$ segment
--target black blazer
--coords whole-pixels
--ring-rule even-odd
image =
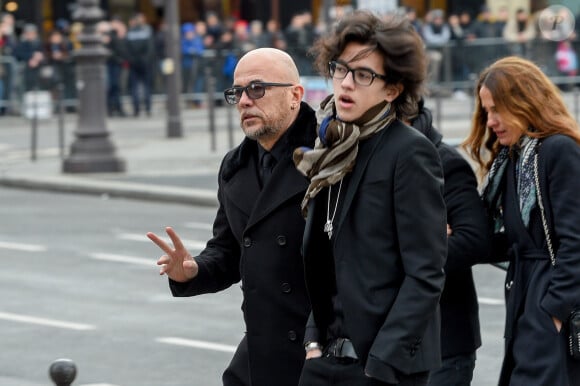
[[[368,375],[385,381],[392,380],[393,370],[407,374],[426,371],[440,366],[440,325],[438,304],[444,281],[443,267],[447,251],[446,218],[441,164],[435,148],[422,134],[396,120],[391,125],[367,140],[361,141],[355,166],[350,177],[334,227],[331,256],[328,252],[328,237],[322,230],[326,212],[326,196],[320,193],[310,204],[304,240],[304,258],[307,285],[312,305],[313,325],[308,326],[306,339],[323,341],[326,329],[333,318],[331,295],[336,291],[344,311],[344,326]]]
[[[316,122],[313,110],[306,104],[302,102],[299,117],[289,129],[285,146],[285,157],[278,161],[266,186],[260,191],[256,167],[258,149],[255,141],[245,139],[241,145],[227,154],[220,169],[218,195],[219,207],[213,226],[214,236],[196,259],[199,265],[199,276],[187,283],[170,282],[174,296],[189,296],[220,291],[241,280],[244,297],[242,308],[247,329],[246,336],[238,348],[230,366],[231,370],[255,386],[272,385],[296,386],[305,357],[303,345],[304,331],[310,308],[305,286],[303,265],[300,250],[305,222],[300,209],[300,205],[309,181],[297,171],[292,160],[292,151],[299,146],[313,147],[316,134]]]

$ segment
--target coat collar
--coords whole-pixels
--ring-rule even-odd
[[[222,177],[224,181],[224,191],[230,202],[249,216],[248,227],[262,219],[290,198],[303,193],[308,185],[308,180],[298,172],[293,163],[292,155],[295,148],[303,146],[313,146],[316,135],[316,124],[314,112],[307,103],[302,102],[299,115],[294,123],[289,127],[287,135],[283,137],[284,145],[283,157],[278,162],[268,184],[260,191],[255,165],[257,158],[258,151],[256,142],[247,138],[235,149],[226,156],[222,168]]]
[[[433,119],[431,111],[428,108],[424,107],[424,102],[422,99],[419,103],[419,111],[418,116],[413,119],[410,125],[422,133],[437,147],[439,146],[442,141],[442,135],[433,125]]]
[[[313,145],[316,137],[316,122],[313,109],[306,102],[301,102],[300,111],[295,121],[288,129],[288,135],[284,136],[286,150],[284,156],[292,160],[292,154],[295,148],[306,145]],[[224,181],[228,181],[241,168],[247,165],[255,154],[257,154],[257,142],[246,137],[240,145],[229,153],[225,158],[222,172]]]

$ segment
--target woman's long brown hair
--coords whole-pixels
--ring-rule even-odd
[[[538,138],[543,138],[556,134],[563,134],[571,137],[580,145],[580,132],[578,124],[567,108],[559,90],[534,62],[518,57],[512,56],[498,60],[483,71],[479,78],[475,92],[475,107],[470,134],[463,143],[463,147],[467,152],[478,164],[483,175],[488,172],[494,159],[499,151],[500,145],[495,134],[487,126],[487,112],[482,108],[479,92],[484,85],[489,90],[492,96],[496,110],[500,115],[505,126],[514,127],[523,135]]]

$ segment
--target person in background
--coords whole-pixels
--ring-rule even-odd
[[[0,92],[0,116],[4,115],[8,112],[14,111],[11,101],[11,97],[14,90],[14,80],[17,69],[14,61],[13,54],[15,48],[18,42],[17,36],[15,30],[15,23],[14,16],[9,13],[2,13],[0,16],[0,58],[2,58],[0,65],[0,82],[2,86],[2,92]]]
[[[201,39],[201,49],[196,59],[194,67],[194,105],[197,107],[202,107],[206,98],[203,94],[205,93],[206,89],[205,76],[206,66],[211,65],[213,58],[204,58],[204,53],[213,46],[214,43],[212,35],[208,34],[206,22],[199,20],[195,25],[197,39]]]
[[[566,39],[559,42],[558,43],[555,55],[556,62],[559,74],[562,76],[575,77],[578,73],[578,56],[572,45],[570,40]],[[569,91],[574,87],[574,84],[567,83],[559,86],[562,90]]]
[[[580,221],[580,132],[578,124],[568,110],[560,92],[536,64],[520,57],[511,56],[498,60],[482,71],[476,85],[476,101],[471,130],[463,145],[486,177],[482,198],[488,213],[493,232],[491,259],[509,261],[505,284],[506,309],[505,330],[505,349],[499,385],[538,385],[567,386],[578,385],[580,378],[580,361],[573,359],[568,353],[568,322],[572,312],[580,310]]]
[[[286,50],[287,46],[286,40],[283,31],[281,31],[278,21],[274,19],[267,20],[265,34],[268,38],[268,46],[271,47],[283,50]]]
[[[49,38],[45,50],[46,63],[52,66],[54,72],[53,79],[53,84],[62,84],[62,94],[58,98],[62,98],[66,106],[66,111],[72,112],[76,111],[76,108],[70,103],[76,98],[76,94],[74,90],[75,78],[75,71],[73,55],[73,46],[69,39],[63,34],[62,29],[55,29],[49,34]]]
[[[153,68],[155,55],[155,51],[153,35],[153,30],[146,22],[145,15],[141,13],[137,13],[131,18],[125,41],[125,46],[127,53],[127,57],[129,68],[129,88],[131,95],[133,107],[133,116],[139,116],[141,109],[141,101],[140,94],[142,94],[142,101],[145,112],[149,117],[151,114],[151,91]]]
[[[405,7],[404,10],[406,16],[411,24],[419,34],[421,34],[423,25],[422,21],[418,18],[416,10],[414,7]]]
[[[472,72],[478,73],[497,58],[506,55],[506,46],[503,34],[503,23],[498,23],[494,18],[494,16],[489,6],[485,5],[480,7],[480,12],[472,25],[471,31],[476,39],[482,39],[479,44],[474,45],[469,53],[473,58]]]
[[[117,16],[113,16],[110,21],[108,30],[104,36],[105,46],[110,53],[106,63],[107,73],[107,103],[108,115],[112,117],[115,116],[123,117],[127,116],[125,110],[122,106],[121,100],[122,90],[122,74],[127,61],[126,41],[125,40],[127,29],[121,18]]]
[[[516,12],[514,17],[508,20],[503,29],[502,34],[505,40],[510,43],[511,52],[513,55],[517,55],[525,57],[531,52],[531,45],[536,36],[536,24],[527,12],[523,8],[519,8]]]
[[[443,47],[451,40],[451,30],[444,17],[444,11],[440,9],[434,9],[430,11],[429,22],[424,24],[422,27],[422,36],[426,45],[427,52],[429,59],[429,81],[433,84],[433,88],[435,91],[441,80],[443,59]]]
[[[296,170],[292,161],[292,151],[299,146],[313,146],[316,133],[316,122],[314,111],[303,101],[304,89],[299,83],[299,73],[291,57],[283,51],[271,48],[260,48],[246,53],[238,62],[234,73],[233,86],[224,91],[226,102],[236,106],[240,114],[240,124],[246,136],[242,143],[224,157],[218,176],[218,197],[219,205],[213,228],[213,237],[202,252],[195,258],[186,250],[176,232],[170,227],[165,230],[173,242],[173,247],[151,232],[147,236],[166,253],[158,261],[162,274],[167,274],[173,296],[190,296],[221,291],[240,281],[244,299],[242,306],[246,328],[246,332],[223,376],[223,386],[296,386],[304,360],[303,338],[306,321],[310,310],[304,279],[304,271],[300,249],[305,222],[300,210],[300,205],[309,181]]]
[[[193,92],[197,69],[200,64],[199,61],[204,50],[203,41],[203,37],[197,35],[195,24],[187,22],[182,25],[181,30],[181,51],[182,73],[182,92],[188,94]]]
[[[487,231],[487,222],[485,212],[477,188],[477,180],[471,166],[456,149],[443,141],[443,136],[432,124],[432,114],[422,101],[418,105],[417,114],[413,114],[408,120],[411,125],[426,136],[436,147],[442,162],[444,178],[444,198],[447,210],[448,236],[448,250],[445,268],[445,286],[440,300],[441,316],[441,341],[442,367],[431,372],[428,386],[470,386],[476,361],[476,351],[481,345],[481,337],[478,310],[478,301],[471,266],[488,261],[488,246],[490,242]]]
[[[45,57],[42,43],[39,36],[37,27],[32,24],[25,24],[22,34],[14,49],[13,54],[14,58],[19,62],[23,63],[24,68],[23,73],[23,91],[26,92],[41,88],[40,79],[40,66],[44,63]]]
[[[462,27],[459,15],[455,14],[451,14],[448,18],[448,23],[451,33],[450,42],[452,43],[450,51],[451,59],[452,80],[455,82],[459,82],[466,81],[469,76],[469,68],[465,51],[465,44],[467,37],[467,31],[464,31]],[[461,100],[466,100],[468,96],[463,87],[454,87],[453,98]]]
[[[317,112],[318,136],[314,149],[300,148],[295,151],[296,167],[312,181],[301,204],[307,218],[303,244],[306,283],[312,307],[305,338],[306,359],[299,386],[426,385],[430,371],[441,366],[439,301],[445,278],[443,268],[447,252],[446,210],[443,194],[443,174],[437,148],[422,134],[401,121],[417,112],[426,79],[426,59],[422,39],[403,15],[387,15],[382,20],[370,12],[356,11],[341,19],[335,29],[315,43],[313,50],[316,67],[321,74],[332,79],[334,93],[322,102]]]
[[[314,27],[312,23],[312,16],[310,12],[306,11],[302,11],[293,15],[289,24],[284,33],[288,53],[296,60],[301,76],[308,76],[313,74],[311,59],[308,56],[308,48],[311,47],[315,38]]]

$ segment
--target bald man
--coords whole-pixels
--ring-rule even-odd
[[[199,255],[194,257],[186,250],[176,232],[170,227],[165,229],[173,245],[168,244],[151,232],[147,235],[165,253],[156,263],[161,266],[160,273],[168,275],[170,288],[174,296],[190,296],[221,291],[240,281],[244,299],[242,307],[247,330],[223,376],[223,385],[268,386],[297,386],[305,355],[303,344],[305,325],[310,309],[304,281],[302,259],[300,251],[305,221],[301,214],[300,205],[309,181],[297,171],[292,160],[293,149],[303,146],[313,147],[316,134],[316,121],[314,112],[302,99],[305,90],[299,83],[299,74],[293,59],[282,51],[270,48],[260,48],[247,53],[239,60],[234,73],[233,86],[224,91],[226,102],[237,106],[245,138],[241,144],[226,154],[221,165],[218,178],[218,196],[219,206],[213,227],[213,236]]]

